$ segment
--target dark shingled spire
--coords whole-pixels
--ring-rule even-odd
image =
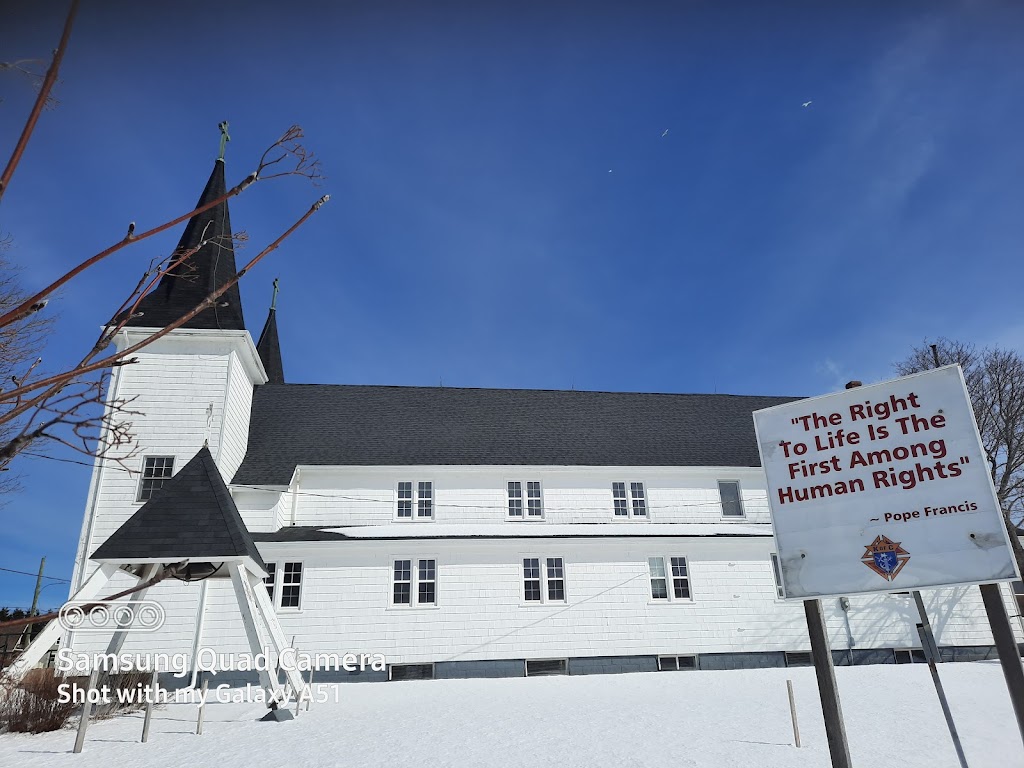
[[[176,253],[194,248],[205,239],[210,241],[172,272],[163,276],[158,286],[141,303],[138,309],[144,315],[130,320],[128,326],[164,327],[190,311],[210,293],[232,277],[237,272],[231,236],[232,232],[226,199],[204,213],[196,215],[189,221],[177,247]],[[183,328],[245,330],[239,290],[237,283],[218,299],[217,305],[202,312],[184,324]],[[226,193],[224,161],[218,159],[196,208],[200,207]]]
[[[256,346],[260,358],[262,362],[270,384],[285,384],[276,318],[276,299],[278,288],[278,280],[274,279],[274,298],[265,324]]]
[[[238,511],[208,448],[205,446],[92,554],[91,559],[101,561],[129,562],[159,558],[169,562],[186,558],[218,563],[226,559],[248,556],[265,570],[265,565]]]

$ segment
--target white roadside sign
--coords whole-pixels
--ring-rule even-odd
[[[949,366],[906,377],[766,409],[753,413],[759,449],[767,481],[769,504],[787,600],[1014,580],[1018,575],[960,367]]]

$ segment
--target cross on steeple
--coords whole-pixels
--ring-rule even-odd
[[[221,121],[218,126],[221,134],[218,160],[224,160],[226,144],[230,140],[230,136],[228,133],[228,129],[229,125],[227,121]]]
[[[278,295],[279,289],[279,278],[275,278],[273,281],[273,292],[272,303],[270,309],[272,311],[276,310],[276,300]]]

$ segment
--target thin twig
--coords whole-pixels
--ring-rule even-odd
[[[0,200],[6,190],[26,148],[54,84],[68,43],[80,0],[72,0],[60,42],[54,53],[50,66],[42,83],[35,103],[17,143],[5,169],[0,177]]]
[[[16,401],[26,393],[44,389],[48,390],[20,404],[0,416],[0,423],[8,422],[19,417],[31,409],[40,406],[74,381],[90,373],[108,368],[174,330],[182,326],[201,312],[213,306],[218,298],[233,286],[254,266],[279,247],[282,242],[301,226],[330,199],[326,194],[312,205],[309,210],[268,246],[255,256],[240,270],[191,310],[157,332],[122,350],[95,362],[77,367],[72,370],[30,383],[0,395],[0,402]],[[12,458],[24,445],[15,450],[12,441],[0,448],[0,464]]]
[[[301,175],[315,182],[323,178],[318,160],[296,141],[304,135],[298,126],[293,126],[265,152],[257,169],[238,184],[212,201],[140,234],[134,234],[133,229],[120,241],[87,259],[35,294],[0,316],[0,329],[19,320],[31,312],[32,307],[82,272],[129,245],[142,241],[213,208],[250,187],[255,182],[290,175]],[[290,170],[263,177],[259,175],[267,165],[264,158],[276,147],[284,148],[284,156],[296,157],[296,166]]]

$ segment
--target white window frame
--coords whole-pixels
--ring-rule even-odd
[[[746,519],[746,514],[742,497],[742,486],[739,480],[735,479],[718,479],[717,486],[722,519],[729,520]],[[736,488],[737,502],[739,509],[739,514],[733,515],[726,514],[725,509],[725,502],[722,496],[721,487],[723,483],[735,484]]]
[[[641,481],[613,481],[611,489],[612,497],[612,516],[615,521],[650,520],[650,504],[648,492],[645,482]],[[625,502],[626,511],[624,515],[617,513],[616,500]],[[616,485],[622,485],[624,497],[616,497]],[[638,501],[642,502],[644,510],[642,514],[636,512]],[[640,493],[636,494],[636,486],[639,486]]]
[[[776,590],[776,600],[783,600],[785,596],[783,583],[782,579],[781,560],[776,552],[770,552],[770,565],[772,570],[773,580]]]
[[[567,605],[569,595],[567,585],[567,571],[566,558],[562,556],[552,556],[527,553],[520,555],[520,592],[522,604],[526,606],[551,605]],[[526,560],[537,560],[539,564],[540,586],[540,600],[526,600]],[[562,584],[563,599],[550,599],[549,594],[549,584],[551,580],[560,580]],[[561,560],[561,575],[560,579],[550,576],[548,560]]]
[[[170,461],[170,473],[165,477],[159,478],[162,480],[161,489],[174,475],[176,457],[172,455],[157,455],[145,455],[142,459],[142,467],[139,482],[136,491],[135,503],[145,503],[151,499],[153,495],[159,488],[151,490],[149,494],[146,498],[142,498],[144,483],[147,479],[152,480],[157,478],[152,476],[148,477],[146,475],[147,465],[150,460],[159,460],[161,459]]]
[[[424,522],[436,520],[437,502],[437,489],[436,484],[433,480],[418,479],[420,480],[401,480],[397,482],[395,487],[394,518],[395,522]],[[430,490],[431,514],[427,516],[419,516],[420,501],[425,498],[421,494],[421,484],[429,484]],[[411,500],[411,516],[399,516],[400,501]],[[400,497],[402,483],[411,483],[411,496],[408,500]]]
[[[659,655],[657,658],[658,671],[695,671],[699,669],[699,665],[696,654],[681,654],[677,655]],[[680,668],[679,665],[679,659],[693,659],[693,666]],[[671,659],[674,666],[666,668],[666,661]]]
[[[293,612],[301,611],[306,592],[306,585],[307,573],[305,562],[301,560],[279,560],[276,564],[279,569],[275,581],[276,601],[275,605],[280,611]],[[285,606],[283,602],[285,587],[297,585],[299,594],[298,605],[292,606]],[[287,566],[296,564],[299,566],[299,581],[294,583],[286,583]]]
[[[506,503],[506,520],[516,522],[544,521],[545,517],[544,491],[543,484],[540,480],[530,480],[512,477],[505,480]],[[521,503],[522,515],[511,515],[511,502],[512,498],[509,486],[517,482],[521,494],[518,498]],[[530,490],[530,485],[535,485],[539,496],[535,497],[539,501],[540,515],[529,515]]]
[[[400,610],[436,609],[439,605],[439,559],[435,554],[417,555],[404,554],[391,556],[388,562],[390,590],[389,595],[389,608]],[[395,603],[395,565],[396,561],[410,561],[410,603]],[[426,581],[434,583],[434,603],[419,603],[419,586]],[[422,580],[420,574],[420,564],[425,561],[432,561],[434,565],[433,579]]]
[[[648,575],[647,586],[648,602],[655,604],[691,604],[695,602],[693,584],[692,564],[688,556],[677,554],[672,555],[654,554],[647,557],[647,563]],[[656,598],[653,594],[653,582],[655,578],[664,578],[666,582],[667,597],[663,598]],[[674,580],[678,578],[685,578],[687,590],[689,593],[689,597],[676,597]],[[685,577],[676,577],[673,572],[672,558],[682,559],[686,572]],[[665,575],[661,577],[656,577],[653,572],[650,561],[654,559],[661,560]]]

